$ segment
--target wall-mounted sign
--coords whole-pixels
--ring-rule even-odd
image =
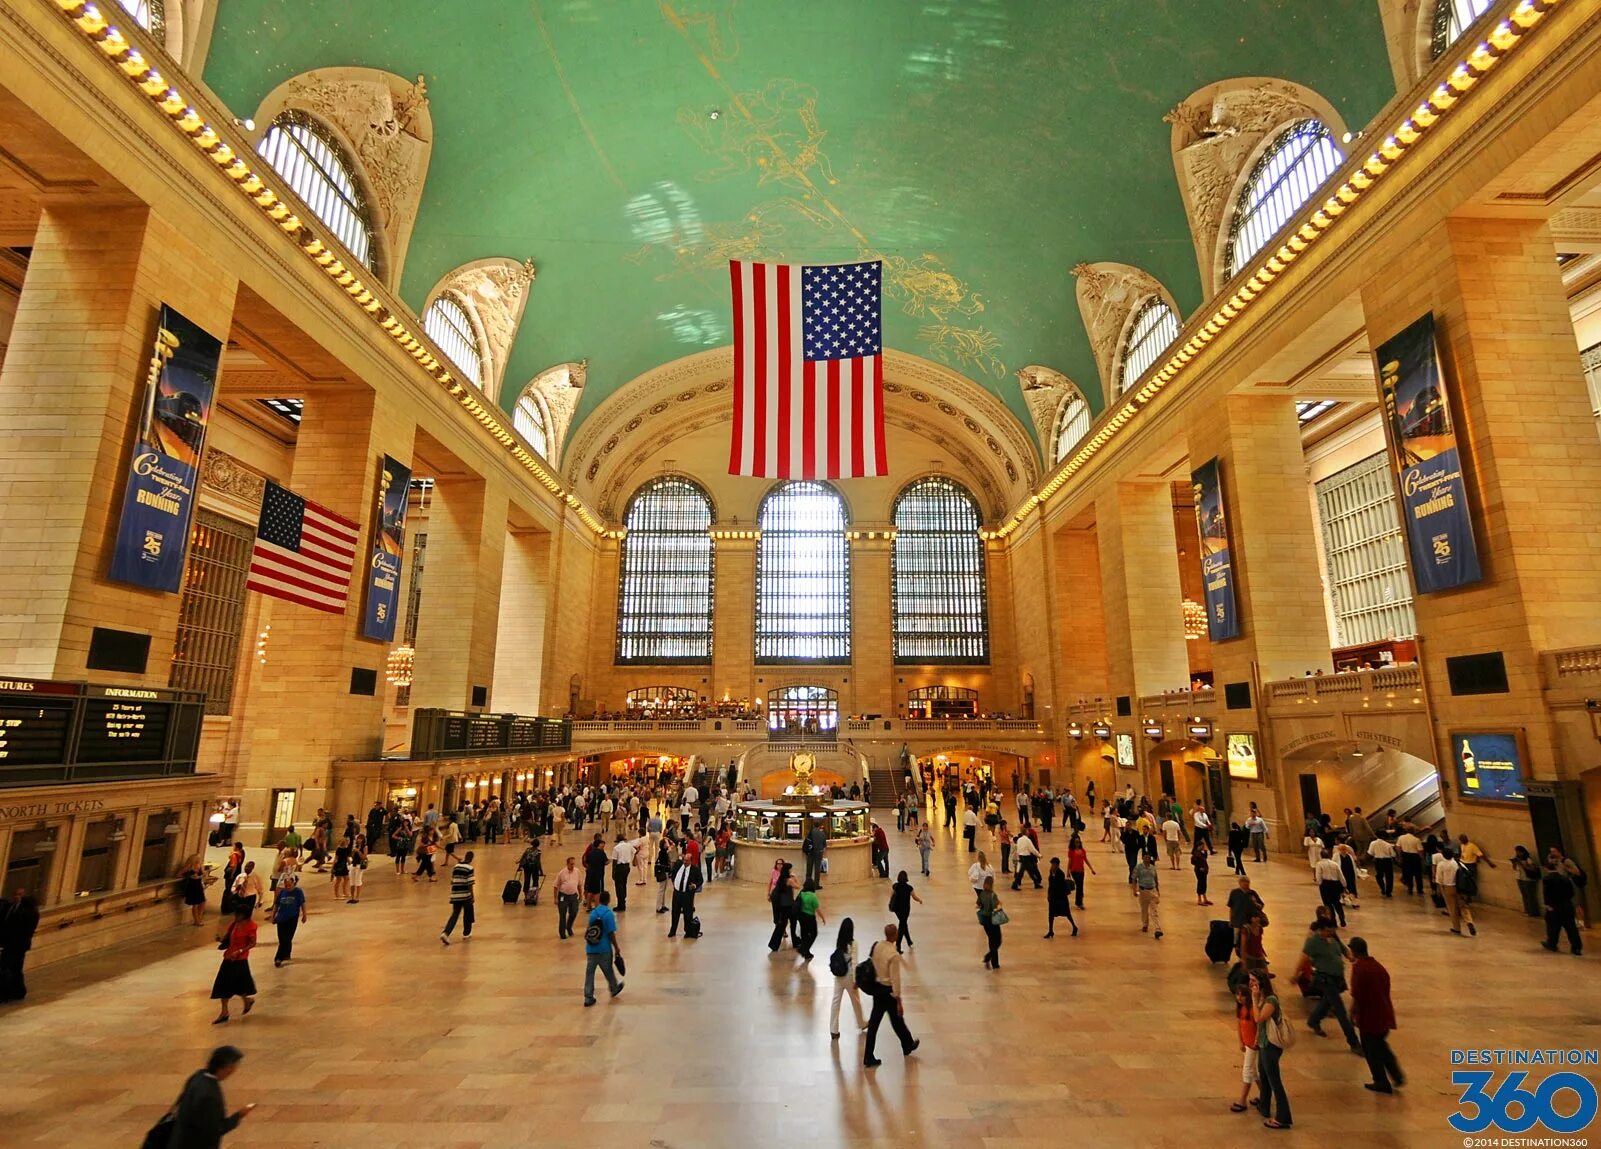
[[[1192,473],[1200,551],[1208,635],[1212,642],[1240,637],[1240,625],[1235,594],[1226,510],[1218,458],[1213,458]]]
[[[1116,758],[1117,764],[1121,767],[1132,768],[1136,766],[1135,743],[1133,735],[1126,732],[1117,732],[1115,736]]]
[[[221,343],[171,308],[162,305],[155,344],[147,374],[137,432],[109,574],[113,580],[173,593],[179,589],[196,499],[196,486],[221,353]]]
[[[1479,581],[1482,577],[1470,517],[1464,475],[1450,408],[1450,389],[1441,370],[1436,348],[1433,313],[1427,314],[1379,347],[1377,356],[1381,395],[1386,413],[1385,423],[1400,491],[1413,576],[1419,594],[1446,590]]]
[[[363,618],[363,635],[367,638],[388,642],[394,640],[399,602],[408,494],[412,470],[385,454],[381,461],[373,535],[373,543],[367,570],[367,600]]]
[[[1260,774],[1256,745],[1256,735],[1251,732],[1226,733],[1226,755],[1229,777],[1245,780],[1259,780]]]
[[[1515,730],[1490,731],[1453,731],[1450,736],[1459,796],[1465,799],[1489,801],[1520,802],[1527,800],[1522,733]]]

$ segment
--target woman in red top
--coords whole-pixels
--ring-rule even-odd
[[[1068,870],[1073,883],[1076,908],[1083,909],[1084,877],[1086,867],[1091,874],[1097,872],[1089,861],[1087,853],[1078,834],[1074,833],[1070,840],[1068,855]]]
[[[1242,1092],[1237,1102],[1231,1104],[1230,1111],[1236,1113],[1245,1112],[1249,1103],[1252,1084],[1259,1081],[1257,1069],[1258,1053],[1257,1022],[1247,986],[1243,981],[1235,990],[1237,1024],[1242,1053]]]
[[[235,910],[235,916],[220,940],[220,947],[224,952],[210,996],[221,1003],[221,1012],[212,1024],[222,1024],[230,1020],[229,1000],[236,995],[244,1000],[243,1014],[248,1014],[253,1007],[256,988],[249,964],[249,956],[257,941],[257,928],[249,908],[241,906]]]

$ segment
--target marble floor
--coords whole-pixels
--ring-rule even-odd
[[[630,970],[623,996],[583,1009],[581,941],[557,941],[554,906],[503,906],[498,892],[520,848],[479,849],[479,925],[470,944],[439,945],[448,887],[394,879],[387,859],[375,858],[361,906],[333,903],[322,874],[307,877],[311,913],[291,966],[274,970],[269,948],[252,963],[261,994],[251,1016],[217,1027],[208,993],[218,956],[207,931],[179,928],[147,944],[34,971],[29,1001],[0,1011],[0,1144],[10,1147],[135,1145],[212,1046],[227,1040],[249,1055],[226,1089],[230,1105],[259,1104],[227,1146],[449,1149],[523,1145],[600,1147],[847,1146],[1237,1145],[1263,1138],[1282,1145],[1461,1145],[1445,1120],[1457,1108],[1448,1059],[1452,1047],[1596,1048],[1601,1042],[1601,984],[1592,959],[1544,953],[1534,921],[1507,911],[1483,911],[1478,939],[1455,937],[1424,900],[1383,902],[1369,888],[1351,926],[1391,970],[1400,1028],[1391,1040],[1411,1080],[1391,1098],[1364,1092],[1365,1064],[1337,1039],[1302,1038],[1284,1059],[1297,1128],[1269,1134],[1255,1115],[1227,1111],[1239,1087],[1239,1055],[1223,967],[1207,963],[1201,948],[1211,910],[1196,906],[1188,869],[1166,881],[1164,940],[1141,934],[1118,856],[1096,843],[1081,936],[1043,940],[1043,893],[1002,891],[1010,915],[999,973],[986,971],[960,844],[945,833],[910,923],[917,944],[906,965],[907,1020],[923,1046],[904,1061],[886,1027],[878,1070],[864,1071],[858,1034],[831,1043],[826,1027],[831,983],[823,950],[809,967],[764,945],[771,924],[760,887],[716,882],[699,899],[705,937],[669,941],[648,889],[633,889],[621,933]],[[1273,918],[1268,950],[1280,974],[1291,970],[1316,898],[1304,862],[1291,855],[1250,869]],[[825,940],[845,914],[869,937],[885,922],[885,883],[824,891]],[[917,870],[909,836],[891,833],[893,867]],[[1044,854],[1066,853],[1059,829]],[[1219,857],[1212,883],[1228,889]]]

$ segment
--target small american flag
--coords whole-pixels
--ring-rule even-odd
[[[833,478],[887,475],[883,410],[881,262],[798,266],[731,260],[734,325],[734,408],[729,473],[770,478]]]
[[[358,535],[357,524],[341,517],[268,480],[246,583],[246,588],[331,613],[345,612]]]

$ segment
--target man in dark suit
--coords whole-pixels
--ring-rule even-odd
[[[205,1069],[195,1072],[186,1082],[172,1112],[172,1132],[168,1149],[219,1149],[223,1136],[234,1129],[255,1107],[253,1103],[227,1116],[220,1082],[232,1075],[244,1054],[234,1046],[221,1046],[212,1052]]]
[[[26,955],[30,949],[39,921],[39,913],[36,901],[19,888],[11,899],[0,903],[0,1003],[23,999],[27,992],[23,971]]]
[[[703,885],[703,880],[698,862],[691,862],[686,859],[680,861],[673,873],[671,881],[672,889],[671,913],[669,937],[677,936],[681,919],[685,926],[687,935],[695,916],[694,906],[696,894]]]

